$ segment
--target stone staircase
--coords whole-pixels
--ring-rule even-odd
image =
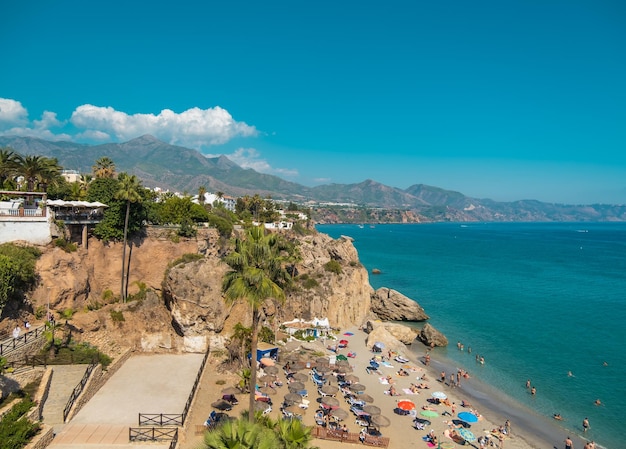
[[[63,411],[74,389],[79,383],[84,375],[88,365],[54,365],[48,396],[44,404],[42,414],[42,421],[46,424],[54,427],[55,434],[63,428]]]

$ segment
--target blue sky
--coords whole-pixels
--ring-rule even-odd
[[[27,135],[88,143],[126,141],[146,133],[175,144],[195,148],[208,155],[225,154],[238,164],[309,186],[331,183],[357,183],[369,178],[400,189],[421,183],[458,191],[473,197],[500,200],[534,199],[570,203],[626,203],[626,3],[620,0],[430,1],[227,1],[31,1],[2,2],[0,34],[0,135]]]

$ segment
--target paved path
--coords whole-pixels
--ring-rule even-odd
[[[107,382],[99,391],[56,436],[49,448],[54,449],[116,449],[137,448],[137,443],[128,443],[128,427],[138,427],[138,417],[139,413],[156,414],[178,414],[182,412],[188,398],[202,360],[203,354],[186,354],[184,355],[137,355],[130,358]],[[168,448],[169,442],[149,444],[151,449]]]
[[[51,379],[49,394],[44,404],[42,414],[44,423],[54,427],[56,433],[62,430],[64,421],[63,418],[63,411],[74,389],[82,379],[88,366],[81,363],[81,365],[60,365],[52,367],[53,373]]]

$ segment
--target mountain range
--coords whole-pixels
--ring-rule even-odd
[[[65,169],[76,170],[82,173],[91,173],[95,161],[106,156],[114,161],[117,171],[138,175],[145,186],[195,194],[201,186],[212,192],[219,191],[232,196],[253,195],[270,196],[275,199],[312,204],[319,217],[328,217],[319,221],[364,221],[368,222],[403,221],[626,221],[626,206],[597,204],[589,205],[573,205],[546,203],[534,200],[503,202],[468,197],[461,193],[422,184],[415,184],[406,189],[400,189],[369,180],[354,184],[332,184],[310,187],[288,181],[276,176],[260,173],[252,169],[244,169],[224,156],[206,157],[196,150],[168,144],[147,134],[127,142],[90,145],[17,136],[0,136],[0,147],[8,147],[21,155],[38,155],[56,158]],[[337,210],[342,208],[362,211],[354,214],[337,214]],[[338,216],[338,219],[328,219],[329,214]]]

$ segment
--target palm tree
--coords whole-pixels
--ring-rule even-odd
[[[126,173],[122,173],[118,176],[119,188],[115,195],[115,199],[119,200],[126,201],[126,209],[124,229],[122,265],[121,288],[121,297],[123,302],[126,302],[126,284],[125,280],[126,274],[125,268],[128,227],[131,203],[141,202],[141,196],[139,192],[142,187],[140,182],[135,175],[129,175]]]
[[[107,157],[102,157],[95,161],[95,166],[92,166],[93,173],[96,178],[115,178],[115,164],[111,158]]]
[[[13,151],[8,148],[2,148],[0,151],[0,189],[5,187],[5,183],[8,179],[12,179],[16,175],[17,161],[17,155]]]
[[[311,428],[306,426],[298,419],[281,419],[276,426],[276,432],[279,439],[285,449],[303,449],[308,447],[310,442],[312,439],[311,432]]]
[[[52,182],[55,182],[59,175],[61,169],[56,158],[49,158],[37,155],[33,156],[29,155],[23,157],[17,154],[16,159],[16,173],[23,176],[27,183],[27,190],[31,192],[38,188],[45,190],[46,186]]]
[[[274,432],[261,424],[255,424],[244,418],[240,418],[236,420],[226,420],[214,430],[205,433],[204,438],[204,444],[207,449],[276,449],[278,443],[278,439]]]
[[[258,340],[258,335],[262,318],[262,307],[267,300],[284,301],[285,296],[282,287],[288,285],[290,279],[288,273],[282,268],[280,253],[283,247],[282,242],[275,234],[265,235],[264,228],[260,227],[253,227],[248,232],[245,240],[236,239],[234,251],[225,257],[225,262],[233,269],[224,276],[222,288],[226,302],[231,303],[241,299],[247,302],[251,309],[252,315],[251,358],[251,383],[249,403],[249,410],[254,410],[257,366],[256,359]],[[249,417],[250,421],[254,422],[254,415],[250,412]]]
[[[205,199],[205,195],[207,192],[206,188],[204,186],[200,186],[198,190],[198,201],[200,205],[204,205]]]

